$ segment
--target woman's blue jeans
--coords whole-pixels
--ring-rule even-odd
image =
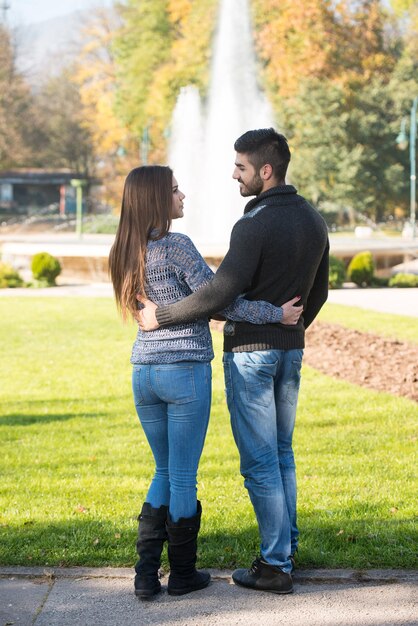
[[[303,350],[270,350],[224,354],[224,369],[227,399],[233,433],[240,455],[240,468],[256,514],[261,540],[261,555],[264,561],[278,566],[285,572],[292,571],[289,556],[296,551],[298,540],[298,533],[296,515],[296,476],[292,440],[295,421]]]
[[[155,509],[163,505],[168,505],[172,521],[178,521],[181,517],[188,518],[193,517],[197,511],[197,470],[205,439],[209,419],[211,400],[211,363],[187,362],[168,364],[134,365],[132,379],[134,399],[137,413],[155,459],[155,472],[146,499]]]

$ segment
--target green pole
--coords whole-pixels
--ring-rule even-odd
[[[82,188],[80,184],[76,189],[76,232],[79,238],[83,237],[82,236]]]
[[[78,179],[73,179],[70,181],[72,186],[76,188],[76,234],[81,240],[82,236],[83,209],[82,204],[82,193],[83,195],[82,189],[86,182],[86,181]]]

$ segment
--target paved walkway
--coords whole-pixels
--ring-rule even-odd
[[[23,255],[32,255],[40,251],[46,251],[53,255],[62,257],[75,256],[86,256],[107,257],[114,240],[114,235],[84,233],[81,239],[73,232],[35,232],[21,231],[9,232],[0,228],[0,245],[4,254]],[[347,256],[369,249],[374,255],[406,255],[416,259],[418,252],[418,239],[406,239],[399,237],[384,237],[360,238],[353,236],[334,235],[330,233],[330,252],[339,256]],[[221,244],[208,244],[195,242],[203,256],[223,258],[228,248],[228,240]]]
[[[330,290],[328,298],[328,302],[367,309],[385,313],[390,313],[415,317],[418,317],[418,288],[376,288],[372,289],[364,288],[349,288]]]
[[[170,597],[165,590],[167,580],[163,578],[163,592],[151,601],[139,601],[133,593],[133,575],[130,569],[52,568],[0,568],[0,625],[39,626],[194,626],[276,626],[287,624],[298,626],[410,626],[418,624],[416,597],[418,572],[395,570],[377,570],[365,572],[342,570],[301,570],[295,574],[295,594],[283,596],[244,589],[233,585],[228,571],[212,571],[213,581],[207,589],[180,597]]]

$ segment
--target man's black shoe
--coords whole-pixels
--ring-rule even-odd
[[[258,557],[253,563],[250,569],[237,569],[232,574],[233,581],[238,585],[256,590],[267,591],[279,594],[287,594],[293,592],[293,585],[291,575],[284,572],[279,568],[273,565],[264,562]]]

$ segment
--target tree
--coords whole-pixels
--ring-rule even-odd
[[[29,87],[16,67],[16,57],[15,48],[11,34],[4,26],[0,25],[0,168],[4,169],[24,164],[30,160],[31,150],[27,142],[32,116],[32,99]]]
[[[254,22],[256,31],[255,37],[258,54],[264,66],[264,76],[272,94],[276,93],[275,101],[281,98],[290,96],[296,92],[301,78],[326,78],[335,73],[336,67],[341,67],[339,44],[343,33],[342,26],[333,11],[331,2],[327,0],[304,0],[303,4],[289,0],[252,0]]]
[[[301,84],[297,95],[283,106],[281,111],[293,154],[290,173],[293,182],[319,207],[327,203],[351,213],[363,213],[374,221],[379,221],[401,204],[406,179],[403,173],[402,155],[396,150],[395,141],[399,119],[395,102],[397,95],[392,84],[385,85],[377,76],[368,86],[357,92],[348,92],[341,86],[330,83],[306,80]]]
[[[67,68],[58,76],[49,79],[45,84],[41,85],[38,92],[32,93],[29,86],[16,68],[16,54],[10,33],[0,25],[0,167],[4,169],[10,167],[67,167],[87,177],[91,172],[93,163],[93,148],[90,135],[83,125],[82,105],[78,89],[71,79],[73,69]]]
[[[279,126],[290,139],[293,152],[291,178],[315,204],[327,203],[351,211],[357,211],[377,220],[390,213],[401,203],[406,178],[403,172],[405,157],[396,151],[395,140],[405,100],[405,88],[399,89],[399,81],[394,78],[406,69],[406,59],[401,63],[405,46],[394,25],[378,0],[348,0],[337,2],[326,0],[308,0],[302,4],[284,0],[253,0],[258,51],[264,63],[265,80],[275,108]],[[408,88],[413,90],[411,74]]]
[[[94,150],[97,174],[105,183],[102,188],[101,201],[107,205],[119,206],[121,197],[124,177],[138,162],[137,144],[126,126],[116,114],[116,63],[113,48],[115,36],[120,26],[120,19],[114,10],[97,9],[84,29],[84,45],[76,62],[72,81],[78,86],[83,114],[82,124],[90,137]]]
[[[396,15],[400,18],[404,32],[405,51],[408,56],[416,62],[418,61],[418,39],[417,35],[418,29],[418,3],[414,0],[391,0],[391,4]]]
[[[118,69],[117,84],[118,88],[116,105],[119,116],[136,138],[139,144],[145,127],[149,126],[149,121],[154,112],[150,108],[149,97],[151,88],[157,69],[163,64],[169,61],[172,36],[168,17],[166,0],[145,0],[139,3],[135,0],[128,0],[128,4],[121,9],[123,24],[116,42],[116,51],[118,63]]]
[[[78,88],[72,81],[73,70],[69,67],[63,70],[61,74],[48,80],[41,88],[34,98],[38,116],[36,128],[33,132],[32,145],[36,148],[32,164],[43,167],[66,167],[86,177],[90,176],[94,167],[94,150],[91,135],[84,125],[82,104]]]
[[[208,81],[208,69],[210,57],[210,43],[215,21],[216,0],[150,0],[130,0],[120,9],[123,25],[116,40],[117,76],[117,111],[122,121],[140,144],[145,129],[147,129],[150,143],[150,160],[161,161],[165,156],[165,135],[180,87],[192,84],[196,85],[204,96]]]
[[[256,32],[257,50],[263,63],[266,82],[277,95],[276,100],[288,97],[297,92],[300,80],[305,78],[331,81],[337,84],[346,85],[351,83],[364,84],[377,73],[382,76],[389,76],[396,62],[396,52],[391,40],[386,34],[387,18],[378,0],[362,0],[339,2],[328,0],[307,0],[302,3],[296,3],[291,0],[252,0]]]
[[[115,101],[116,75],[115,60],[113,50],[113,41],[117,30],[120,24],[114,12],[102,9],[98,9],[84,29],[84,35],[85,43],[75,65],[75,70],[72,79],[80,88],[80,96],[83,107],[83,115],[84,123],[90,134],[94,143],[96,152],[99,158],[116,151],[123,141],[126,130],[114,113]]]

